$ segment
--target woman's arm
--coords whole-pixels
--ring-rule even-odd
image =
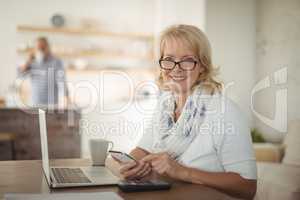
[[[246,179],[240,176],[239,174],[231,172],[207,172],[202,170],[180,166],[178,172],[174,174],[178,178],[184,181],[190,182],[198,184],[203,184],[223,191],[229,194],[240,198],[249,199],[253,199],[255,195],[256,191],[256,180]]]
[[[174,160],[166,153],[160,153],[156,154],[151,154],[142,159],[145,162],[151,162],[154,171],[160,174],[165,174],[172,178],[177,179],[188,182],[199,184],[203,184],[220,190],[231,195],[241,198],[248,199],[253,199],[256,192],[256,180],[249,180],[241,177],[239,174],[230,172],[207,172],[202,170],[186,167],[180,164]]]

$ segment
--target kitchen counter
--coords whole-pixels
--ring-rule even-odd
[[[40,140],[37,109],[22,109],[10,107],[2,107],[0,110],[0,133],[10,133],[15,134],[15,140],[14,147],[16,159],[21,160],[41,159]],[[50,158],[76,158],[80,157],[80,149],[81,141],[79,131],[79,122],[81,115],[79,110],[69,109],[56,109],[47,111],[47,126],[48,134],[49,154]],[[12,158],[11,155],[12,150],[10,144],[6,144],[2,142],[0,144],[0,160],[8,160]]]

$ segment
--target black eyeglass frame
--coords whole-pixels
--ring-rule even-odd
[[[159,65],[161,69],[166,70],[173,70],[176,66],[177,64],[181,70],[186,71],[190,71],[194,70],[198,62],[199,64],[199,61],[195,60],[193,60],[195,61],[190,63],[194,63],[194,66],[190,69],[186,70],[188,69],[183,69],[180,64],[180,63],[184,62],[188,62],[186,60],[182,60],[177,62],[175,61],[169,60],[165,60],[162,58],[160,58],[159,61]],[[161,63],[163,61],[167,61],[175,63],[173,64],[175,65],[171,68],[164,68],[162,64]]]

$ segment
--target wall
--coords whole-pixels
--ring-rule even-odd
[[[165,28],[171,25],[176,24],[188,24],[198,26],[201,30],[205,30],[206,16],[206,0],[187,0],[189,1],[181,0],[155,0],[155,18],[154,31],[156,36],[159,36],[160,32]],[[156,44],[155,52],[157,59],[159,56],[159,44],[158,37],[156,37],[155,45]]]
[[[194,25],[204,30],[205,30],[206,14],[206,0],[190,0],[186,1],[180,0],[156,0],[155,2],[156,14],[156,19],[155,30],[158,32],[162,30],[166,27],[173,24],[178,24],[183,23],[187,24]]]
[[[300,119],[300,111],[299,107],[300,97],[299,93],[300,89],[300,20],[300,0],[257,0],[257,52],[256,73],[257,71],[256,82],[268,76],[270,77],[270,87],[257,94],[256,99],[256,110],[262,115],[273,120],[275,117],[276,112],[279,112],[278,107],[276,110],[276,104],[281,103],[276,101],[276,92],[287,88],[287,110],[283,110],[283,113],[279,113],[281,119],[277,123],[282,123],[286,128],[287,124],[284,118],[285,112],[287,112],[287,121],[296,119]],[[260,131],[264,134],[267,139],[271,141],[277,142],[281,141],[284,136],[286,131],[281,131],[271,126],[267,125],[257,118],[256,119],[256,125]],[[282,84],[274,84],[279,81],[275,79],[274,72],[287,67],[287,84],[284,80]]]
[[[252,114],[250,107],[250,98],[251,90],[254,84],[255,76],[255,43],[256,39],[255,34],[255,28],[256,24],[255,19],[255,0],[249,0],[245,1],[237,0],[209,0],[206,4],[206,9],[207,16],[206,23],[206,32],[211,43],[214,64],[220,68],[220,78],[226,84],[233,82],[233,85],[229,87],[226,91],[229,97],[233,99],[237,103],[248,118],[251,124],[253,125]]]

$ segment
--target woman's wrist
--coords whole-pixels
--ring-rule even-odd
[[[176,163],[176,165],[174,169],[172,175],[174,176],[172,177],[183,181],[190,182],[189,177],[190,172],[189,168],[182,165],[178,163]]]
[[[176,178],[186,182],[194,183],[199,184],[203,184],[202,181],[193,178],[193,173],[195,169],[183,166],[183,165],[178,164],[178,168],[176,173],[175,173],[177,177]],[[200,172],[200,170],[197,171]]]

